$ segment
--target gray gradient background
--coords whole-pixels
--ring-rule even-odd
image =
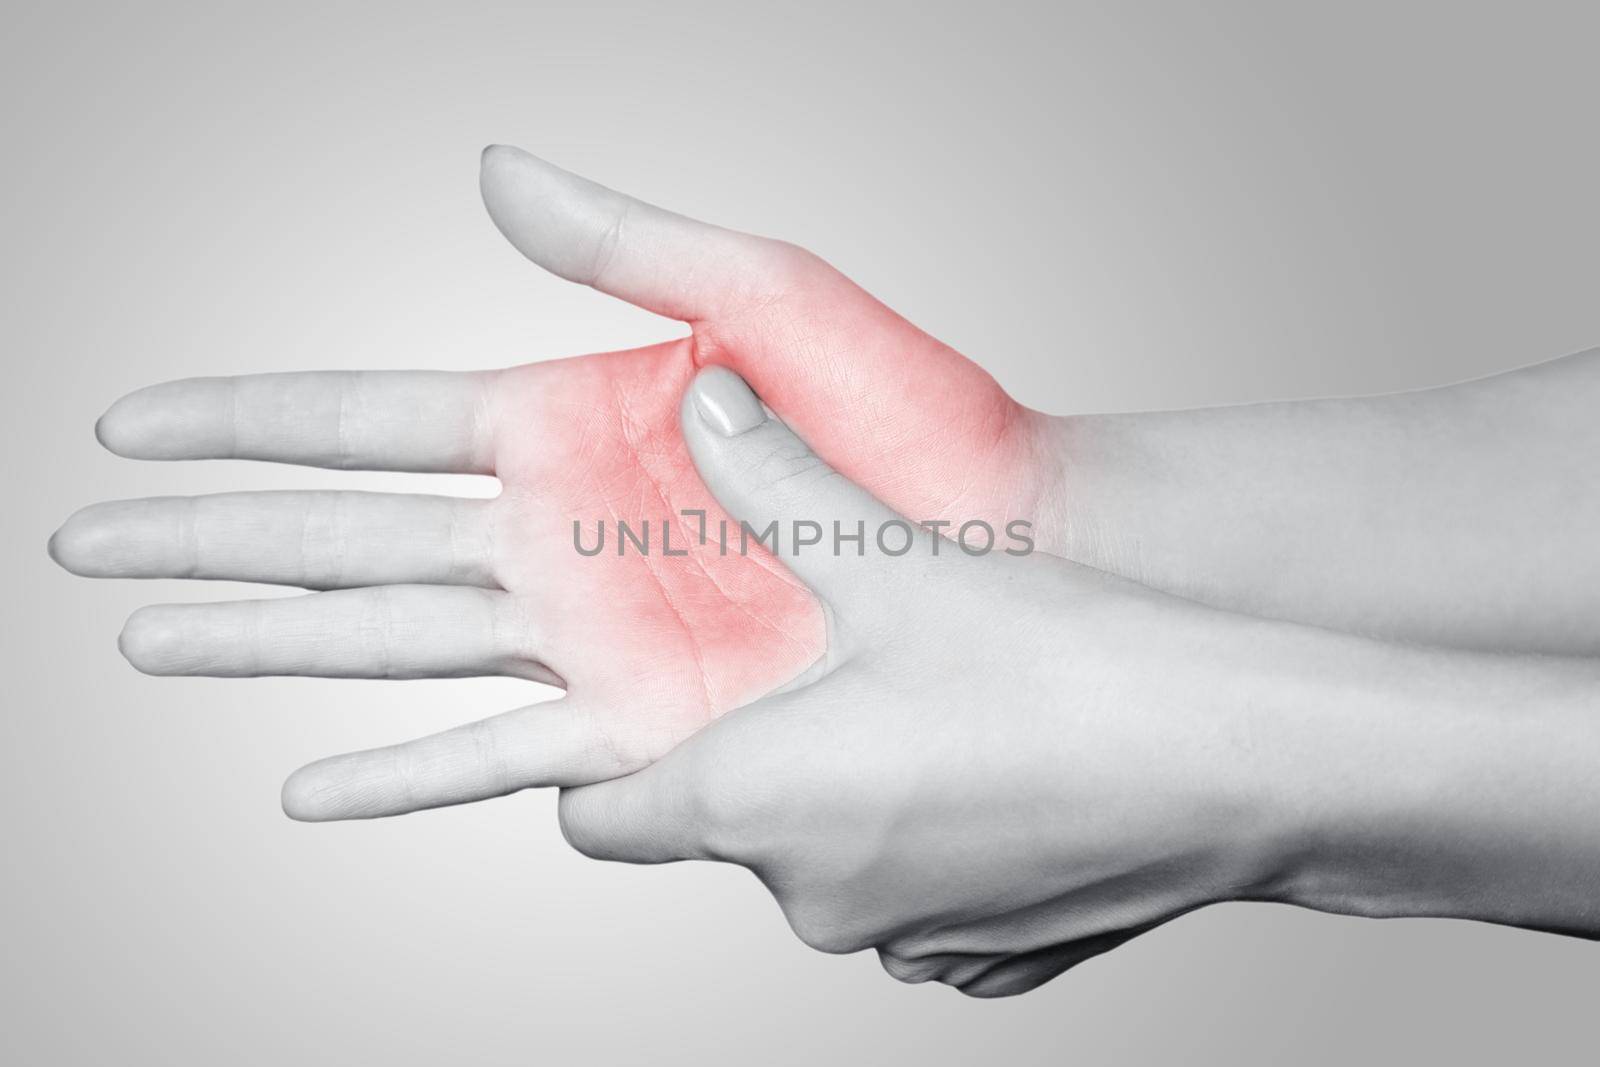
[[[99,498],[254,487],[419,487],[422,478],[345,476],[234,464],[163,466],[120,461],[96,448],[91,423],[124,390],[178,376],[324,367],[479,367],[650,342],[679,328],[539,273],[505,245],[483,214],[474,185],[479,147],[505,140],[671,208],[811,245],[919,324],[983,362],[1023,401],[1053,411],[1134,409],[1420,387],[1600,344],[1596,12],[1573,9],[1412,7],[1054,9],[639,4],[192,8],[8,6],[0,58],[4,95],[4,269],[5,621],[3,1061],[10,1063],[1160,1063],[1549,1062],[1591,1057],[1600,949],[1579,941],[1449,921],[1365,922],[1260,905],[1195,913],[1018,1001],[982,1002],[889,980],[871,955],[831,958],[803,949],[751,877],[726,866],[624,867],[587,862],[563,847],[548,793],[374,824],[297,826],[278,813],[280,778],[306,759],[429,731],[528,699],[520,683],[155,680],[135,675],[113,648],[124,615],[149,600],[238,596],[242,587],[83,582],[48,565],[44,539],[71,509]]]

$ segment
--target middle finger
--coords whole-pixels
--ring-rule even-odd
[[[321,590],[392,584],[444,584],[499,588],[494,574],[488,500],[434,496],[344,491],[226,493],[206,496],[150,498],[94,504],[74,514],[50,540],[51,555],[73,574],[104,578],[185,578],[269,583]]]

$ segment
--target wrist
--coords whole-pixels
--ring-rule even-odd
[[[1159,417],[1135,415],[1080,415],[1052,416],[1039,414],[1035,437],[1043,477],[1038,512],[1041,548],[1052,554],[1193,599],[1211,603],[1182,558],[1166,558],[1194,537],[1197,531],[1172,529],[1174,520],[1187,523],[1188,516],[1173,513],[1169,505],[1177,498],[1168,484],[1171,442],[1165,439]],[[1158,530],[1171,536],[1152,536]]]
[[[1054,761],[1078,768],[1086,741],[1079,701],[1090,692],[1103,719],[1091,735],[1098,762],[1118,769],[1118,847],[1148,844],[1152,869],[1164,870],[1162,898],[1169,914],[1231,899],[1284,899],[1299,869],[1308,835],[1306,787],[1317,771],[1320,740],[1294,724],[1293,712],[1307,705],[1306,685],[1284,665],[1290,655],[1305,657],[1305,628],[1214,610],[1102,574],[1073,567],[1072,572],[1093,576],[1056,601],[1071,604],[1066,632],[1053,635],[1053,646],[1072,650],[1056,662],[1065,675],[1053,687],[1068,712]],[[1063,810],[1074,811],[1080,803],[1081,769],[1063,781]]]
[[[1094,539],[1089,532],[1097,526],[1091,487],[1094,483],[1087,449],[1081,440],[1085,419],[1079,416],[1055,416],[1027,409],[1034,462],[1039,475],[1039,489],[1034,518],[1040,549],[1054,555],[1086,564],[1109,573],[1125,573],[1119,569],[1103,565],[1089,550]]]

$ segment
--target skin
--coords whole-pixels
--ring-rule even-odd
[[[1415,643],[1488,651],[1600,656],[1600,469],[1592,459],[1600,450],[1600,349],[1446,387],[1379,396],[1060,420],[1072,472],[1065,554],[1077,560],[1201,602],[1243,612]]]
[[[1269,899],[1355,914],[1456,916],[1595,935],[1600,663],[1538,654],[1600,651],[1600,494],[1593,468],[1600,369],[1594,352],[1467,385],[1413,394],[1187,413],[1053,419],[1020,407],[973,364],[914,329],[806,252],[661,213],[506,149],[485,155],[484,199],[511,241],[545,267],[690,324],[690,337],[648,348],[480,374],[275,375],[169,383],[118,401],[97,428],[114,452],[149,459],[236,457],[337,467],[496,474],[504,491],[492,502],[358,493],[240,494],[97,504],[68,520],[50,550],[71,571],[105,577],[190,577],[273,582],[329,591],[273,602],[143,608],[123,631],[123,652],[150,673],[413,677],[500,673],[563,684],[568,696],[418,742],[314,763],[285,784],[284,809],[304,820],[385,815],[558,783],[564,833],[586,854],[641,863],[703,857],[743,863],[764,880],[803,940],[830,952],[876,947],[891,974],[989,996],[1017,993],[1184,912],[1224,899]],[[796,516],[876,526],[895,518],[1032,519],[1041,553],[970,557],[924,533],[909,556],[806,554],[577,557],[569,540],[571,519],[655,520],[687,508],[763,522]],[[768,417],[728,366],[740,368],[789,426]],[[1445,647],[1387,643],[1326,626]]]
[[[485,152],[481,187],[492,218],[518,248],[545,268],[690,325],[690,336],[647,348],[487,372],[272,375],[166,383],[123,398],[99,422],[99,438],[118,454],[147,459],[247,458],[342,468],[494,473],[504,489],[492,502],[366,493],[256,493],[104,503],[78,513],[52,538],[51,554],[73,572],[100,577],[188,577],[271,582],[329,591],[280,601],[146,607],[129,619],[120,646],[136,668],[158,674],[418,677],[505,674],[561,684],[567,696],[415,743],[327,760],[298,772],[285,789],[286,810],[307,819],[387,815],[544,785],[590,783],[641,768],[723,713],[816,672],[826,656],[825,616],[809,591],[769,555],[727,556],[694,544],[686,557],[578,557],[571,544],[572,520],[625,519],[635,528],[688,509],[724,516],[693,469],[673,412],[697,367],[733,366],[831,463],[901,513],[922,519],[1032,520],[1038,548],[1215,605],[1382,636],[1472,648],[1590,654],[1600,650],[1600,475],[1584,458],[1599,449],[1600,358],[1592,353],[1467,385],[1408,395],[1153,415],[1052,417],[1022,407],[974,363],[916,329],[807,251],[691,221],[601,188],[510,148]]]
[[[709,858],[749,866],[771,891],[802,940],[828,952],[876,948],[888,972],[906,981],[940,980],[979,997],[1016,994],[1185,912],[1223,900],[1271,900],[1360,915],[1446,915],[1599,936],[1600,836],[1593,831],[1600,798],[1600,662],[1423,649],[1218,611],[1046,555],[933,553],[926,549],[903,557],[800,554],[789,563],[830,609],[830,653],[826,671],[804,688],[758,702],[720,720],[641,773],[563,793],[563,832],[585,854],[635,863]],[[734,374],[714,368],[699,375],[682,415],[690,449],[706,482],[731,513],[759,522],[796,513],[880,526],[895,513],[830,468],[759,404]]]
[[[119,643],[135,667],[156,674],[413,677],[503,673],[563,685],[566,697],[405,747],[343,757],[300,772],[286,789],[286,809],[302,819],[388,814],[544,785],[588,782],[638,769],[720,714],[795,680],[825,654],[823,618],[811,594],[768,554],[730,555],[693,543],[684,558],[576,554],[572,521],[642,524],[704,510],[713,529],[725,518],[692,469],[676,422],[676,405],[697,365],[721,360],[762,366],[772,394],[838,452],[877,472],[878,488],[924,518],[985,518],[997,525],[1039,512],[1045,418],[1016,405],[978,366],[912,327],[810,254],[788,245],[719,230],[631,201],[508,149],[485,154],[483,192],[498,225],[551,269],[692,325],[691,337],[637,350],[529,365],[501,372],[280,375],[173,382],[124,397],[99,421],[98,436],[115,453],[147,459],[248,458],[342,468],[494,473],[504,490],[491,502],[355,493],[263,493],[109,503],[80,511],[52,538],[51,554],[71,571],[101,577],[187,577],[267,581],[333,591],[298,600],[147,607],[131,617]],[[430,770],[492,751],[475,784],[440,791]],[[835,417],[834,397],[859,396],[844,419]]]

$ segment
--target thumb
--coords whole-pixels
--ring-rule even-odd
[[[848,629],[866,629],[883,609],[886,593],[907,589],[932,558],[931,535],[831,468],[783,423],[769,414],[744,380],[728,368],[712,366],[699,371],[683,401],[681,419],[687,446],[703,481],[740,528],[728,530],[728,551],[759,552],[758,543],[780,559],[831,609],[834,623],[848,623]]]
[[[601,186],[513,147],[492,145],[481,156],[480,191],[495,227],[525,256],[555,274],[671,318],[694,320],[712,317],[779,289],[795,259],[789,246],[693,220]]]

